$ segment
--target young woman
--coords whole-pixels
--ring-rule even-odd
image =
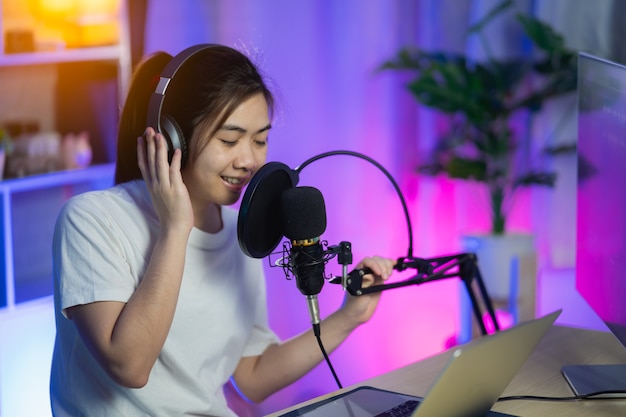
[[[237,212],[231,208],[252,176],[265,163],[274,99],[256,67],[246,56],[231,48],[215,45],[200,49],[180,65],[168,84],[162,109],[163,117],[172,119],[185,143],[179,148],[167,145],[171,138],[155,132],[155,126],[146,127],[148,107],[162,72],[173,59],[163,52],[148,56],[136,69],[120,122],[115,186],[107,190],[84,193],[69,200],[58,217],[53,244],[56,322],[57,330],[51,375],[51,403],[54,416],[152,416],[181,415],[232,416],[221,388],[232,377],[242,394],[257,402],[300,378],[324,359],[311,330],[281,343],[268,326],[264,277],[261,261],[245,256],[239,248],[236,234]],[[379,296],[347,297],[342,307],[320,323],[325,347],[331,353],[356,327],[371,318]],[[374,272],[366,277],[365,286],[380,283],[391,274],[394,260],[376,256],[365,258],[357,267],[368,267]]]

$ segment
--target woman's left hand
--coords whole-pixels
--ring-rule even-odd
[[[381,295],[379,292],[358,296],[353,296],[346,292],[346,295],[341,309],[350,316],[351,320],[355,320],[356,324],[361,324],[367,322],[373,314],[376,308]],[[375,285],[380,285],[391,276],[396,260],[379,256],[365,257],[357,266],[358,269],[368,268],[373,272],[363,276],[361,288],[366,288]]]

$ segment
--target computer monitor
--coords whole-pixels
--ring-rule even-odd
[[[576,267],[576,289],[621,343],[626,347],[626,66],[582,52],[578,56],[578,156]],[[614,391],[626,393],[626,364],[616,365],[580,365],[565,367],[563,373],[576,394]]]

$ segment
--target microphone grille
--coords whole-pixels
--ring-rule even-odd
[[[305,240],[315,238],[321,236],[324,232],[326,228],[326,213],[324,200],[320,191],[314,187],[303,186],[289,188],[282,192],[281,197],[281,206],[282,228],[284,236],[291,240]]]

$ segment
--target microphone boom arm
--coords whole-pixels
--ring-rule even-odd
[[[494,325],[496,332],[500,330],[493,305],[487,291],[477,264],[476,254],[470,253],[461,253],[452,255],[427,259],[411,258],[400,258],[395,268],[400,271],[410,268],[418,269],[418,273],[414,276],[398,282],[376,285],[370,287],[362,288],[363,276],[371,272],[367,269],[356,269],[348,273],[347,280],[344,287],[352,296],[359,296],[412,285],[417,285],[449,278],[460,278],[463,282],[471,301],[473,311],[483,335],[488,334],[483,318],[480,302],[489,315]],[[341,282],[338,276],[329,282],[337,284]],[[474,283],[478,286],[478,295],[475,290]]]

